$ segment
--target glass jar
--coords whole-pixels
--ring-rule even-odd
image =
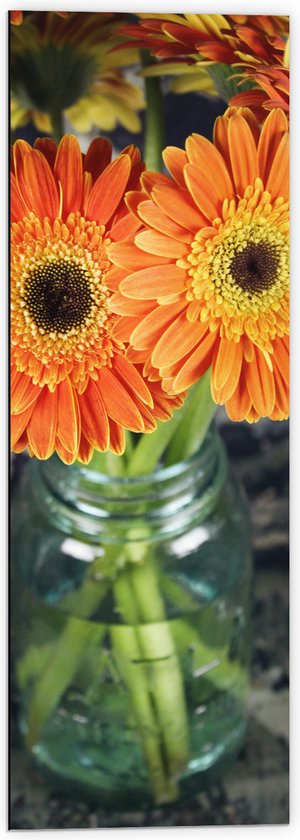
[[[229,470],[222,442],[212,426],[199,452],[188,460],[137,479],[113,478],[84,467],[66,467],[54,456],[50,461],[26,463],[13,504],[13,535],[12,612],[15,671],[20,697],[20,728],[35,765],[47,774],[55,789],[118,809],[147,808],[188,798],[216,781],[233,760],[242,743],[245,730],[249,655],[249,610],[252,573],[248,519],[244,499]]]

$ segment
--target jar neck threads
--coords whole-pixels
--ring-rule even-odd
[[[113,529],[112,540],[135,539],[139,540],[148,539],[151,531],[151,539],[163,536],[187,527],[189,521],[207,516],[217,500],[226,475],[227,465],[224,448],[217,431],[212,425],[199,451],[189,459],[169,467],[158,467],[153,473],[136,478],[114,477],[99,473],[80,465],[64,466],[55,455],[47,462],[32,462],[36,500],[42,502],[44,510],[46,501],[48,514],[51,519],[58,517],[61,526],[69,532],[74,529],[103,538]]]

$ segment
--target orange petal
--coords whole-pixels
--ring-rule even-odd
[[[289,389],[279,371],[275,362],[274,364],[274,370],[275,392],[276,393],[275,400],[275,405],[276,407],[282,415],[283,418],[287,418],[289,414]]]
[[[29,422],[32,414],[34,410],[34,405],[32,404],[21,414],[11,416],[11,449],[14,451],[15,446],[27,428]]]
[[[288,129],[288,122],[284,112],[278,109],[273,109],[267,117],[263,125],[258,145],[258,155],[260,176],[264,184],[266,185],[272,163],[281,140]]]
[[[25,411],[29,406],[33,404],[41,392],[39,385],[33,385],[31,378],[25,374],[19,372],[12,368],[11,381],[11,410],[13,414],[19,414]]]
[[[146,268],[131,274],[120,283],[120,291],[126,296],[141,299],[154,299],[173,294],[183,292],[185,288],[185,272],[174,264],[167,265],[158,265],[154,267]]]
[[[113,267],[107,272],[105,280],[107,287],[112,291],[118,291],[121,280],[126,276],[126,270],[118,267]]]
[[[12,148],[12,171],[15,175],[18,189],[23,202],[29,213],[32,209],[30,200],[27,196],[26,183],[25,184],[24,165],[25,159],[32,150],[31,146],[25,141],[18,139]]]
[[[289,334],[286,334],[282,336],[281,340],[284,345],[289,353],[290,343],[290,341]]]
[[[251,399],[248,392],[246,382],[246,377],[245,372],[246,364],[245,362],[235,390],[231,397],[226,402],[226,410],[230,419],[237,422],[244,420],[248,414],[251,408]]]
[[[144,201],[138,205],[139,218],[149,226],[177,240],[190,244],[193,238],[192,233],[188,231],[182,226],[176,223],[172,220],[151,201]],[[184,219],[182,224],[184,225]]]
[[[57,386],[58,396],[58,411],[57,436],[64,447],[71,453],[76,453],[78,448],[80,435],[80,417],[77,396],[71,384],[69,376]]]
[[[280,337],[277,337],[273,343],[274,357],[272,356],[272,361],[274,359],[284,380],[287,385],[289,384],[289,353],[285,343]]]
[[[245,419],[250,423],[257,423],[260,418],[260,416],[254,408],[253,405],[250,409],[249,413],[247,414]]]
[[[155,409],[155,418],[154,416],[154,412],[149,410],[145,405],[141,405],[141,414],[144,424],[144,433],[149,433],[154,431],[157,427],[156,419],[157,415]]]
[[[265,118],[265,110],[264,110],[267,105],[266,100],[266,96],[265,92],[258,88],[247,91],[244,91],[232,97],[229,101],[231,106],[239,108],[243,111],[253,109],[262,122]],[[245,105],[247,107],[241,107]]]
[[[222,201],[226,198],[230,199],[234,197],[233,185],[223,158],[214,145],[207,139],[197,134],[193,134],[186,140],[186,148],[189,161],[198,167],[202,175],[208,183],[212,191],[217,193],[219,199]]]
[[[117,292],[110,298],[109,305],[110,311],[120,315],[134,315],[138,316],[140,320],[153,310],[154,302],[126,298]]]
[[[221,205],[216,188],[211,188],[211,185],[204,174],[193,164],[187,164],[184,171],[186,184],[191,195],[195,203],[205,218],[206,225],[208,220],[212,221],[220,215]]]
[[[28,425],[28,438],[29,444],[36,457],[43,460],[48,458],[52,455],[55,448],[55,442],[57,423],[57,388],[53,393],[49,391],[48,387],[44,386],[34,407],[34,411]]]
[[[132,165],[130,176],[128,181],[127,188],[130,191],[135,190],[139,190],[141,185],[140,180],[141,176],[144,172],[145,168],[145,164],[143,162],[139,162],[139,163]]]
[[[270,415],[270,419],[272,420],[281,421],[287,419],[289,415],[289,411],[286,413],[281,412],[280,409],[275,406],[273,410]],[[269,100],[268,103],[269,105]]]
[[[115,159],[112,163],[108,165],[104,171],[97,179],[93,187],[89,196],[87,208],[87,216],[98,223],[105,225],[109,220],[116,209],[125,191],[131,169],[131,163],[129,155],[122,155]]]
[[[232,358],[231,363],[231,367],[227,369],[228,375],[222,387],[217,389],[214,380],[214,371],[212,368],[211,389],[212,397],[215,402],[222,405],[227,402],[235,391],[241,374],[243,359],[243,344],[240,342],[235,345],[235,354]]]
[[[154,393],[155,417],[160,420],[164,421],[169,419],[172,415],[174,409],[178,407],[183,403],[178,403],[177,399],[171,398],[168,395],[160,393]]]
[[[183,172],[183,168],[188,161],[186,152],[182,149],[172,146],[167,146],[163,152],[162,155],[165,165],[174,179],[178,184],[181,187],[185,188],[185,182]]]
[[[98,385],[91,378],[83,394],[78,397],[81,419],[82,431],[84,436],[92,446],[101,451],[107,451],[109,444],[109,426],[106,408]]]
[[[252,110],[251,111],[251,107],[239,107],[238,112],[238,116],[243,118],[246,122],[250,128],[254,139],[255,145],[257,147],[260,135],[260,128],[258,120]],[[229,107],[225,113],[229,117],[236,115],[237,111],[236,108]]]
[[[289,197],[289,136],[287,132],[282,138],[277,149],[270,171],[266,187],[267,190],[271,192],[272,198],[275,199],[280,196],[286,199]]]
[[[120,425],[110,418],[109,422],[110,432],[110,450],[116,454],[121,455],[124,453],[126,444],[124,430]]]
[[[168,364],[173,364],[195,348],[201,338],[202,333],[207,330],[207,325],[203,326],[199,321],[192,323],[187,320],[186,311],[179,314],[179,315],[161,336],[152,354],[151,360],[154,367],[161,368]]]
[[[187,229],[192,232],[198,231],[203,225],[208,223],[206,219],[195,206],[187,190],[186,191],[180,190],[174,186],[160,185],[154,188],[152,196],[159,208],[165,212],[168,217],[180,225],[184,224]]]
[[[27,448],[28,444],[28,440],[27,431],[24,431],[22,435],[19,438],[19,439],[14,442],[13,451],[18,454],[22,452]]]
[[[63,199],[63,207],[62,212],[65,219],[71,212],[76,212],[82,208],[83,190],[83,177],[82,156],[78,140],[72,135],[65,135],[60,142],[57,151],[54,169],[55,175],[62,185]]]
[[[216,334],[208,331],[204,336],[202,341],[195,350],[189,357],[176,377],[173,383],[173,390],[179,393],[189,387],[201,377],[206,370],[210,367],[215,343],[217,342]]]
[[[136,165],[140,164],[141,160],[141,154],[139,149],[133,144],[129,144],[121,150],[120,154],[126,154],[130,157],[132,165],[133,166],[135,167]]]
[[[77,457],[77,452],[71,452],[67,449],[64,446],[58,437],[56,437],[55,444],[55,449],[61,460],[67,465],[69,465],[73,464]]]
[[[20,139],[16,141],[12,147],[11,162],[11,170],[18,178],[18,172],[22,173],[25,156],[32,151],[32,148],[28,142]]]
[[[233,178],[229,148],[228,127],[229,119],[225,116],[218,116],[214,124],[213,137],[215,146],[220,153],[225,163],[227,169],[230,175],[231,179]]]
[[[113,240],[118,241],[122,239],[133,238],[142,225],[140,219],[135,217],[133,213],[127,212],[123,217],[113,224],[110,230],[110,238]]]
[[[219,347],[213,362],[212,377],[216,390],[222,389],[229,376],[234,363],[234,360],[240,348],[235,342],[224,337],[220,339]]]
[[[94,182],[110,163],[112,154],[112,143],[107,139],[99,137],[96,137],[91,143],[84,157],[84,171],[91,173]]]
[[[136,395],[142,402],[151,407],[153,406],[153,401],[149,389],[134,365],[123,356],[119,354],[115,354],[113,361],[112,371],[118,378],[122,384],[130,388],[134,396]]]
[[[234,180],[237,194],[242,197],[248,185],[254,184],[255,180],[259,175],[258,161],[256,148],[252,132],[246,121],[238,115],[230,117],[228,131],[229,149]]]
[[[147,198],[143,192],[138,190],[134,190],[130,191],[126,191],[125,200],[125,205],[129,208],[131,212],[139,218],[139,214],[138,209],[141,204],[147,200]]]
[[[57,151],[57,147],[55,142],[50,138],[45,137],[41,138],[37,138],[34,144],[34,148],[41,152],[47,160],[51,169],[53,170]]]
[[[92,177],[91,173],[87,172],[84,172],[83,175],[82,198],[83,215],[85,215],[88,202],[88,200],[92,187]]]
[[[131,334],[134,330],[140,321],[140,316],[130,316],[122,319],[122,317],[117,320],[114,325],[111,333],[112,337],[117,340],[123,342],[130,342]]]
[[[169,364],[163,367],[163,379],[169,379],[174,381],[176,377],[183,367],[186,362],[191,356],[191,354],[187,354],[185,357],[179,360],[175,363]],[[153,370],[157,370],[154,367]]]
[[[98,383],[108,416],[126,428],[135,431],[143,431],[144,425],[140,414],[133,400],[130,396],[125,388],[114,375],[110,369],[104,367],[100,369]]]
[[[269,368],[262,352],[255,347],[255,359],[249,363],[245,363],[245,367],[247,387],[255,410],[260,416],[268,416],[274,408],[275,400],[275,394],[274,377]]]
[[[110,260],[115,264],[130,270],[140,269],[144,266],[149,267],[157,264],[157,257],[143,252],[132,242],[123,242],[119,243],[112,243],[108,248],[108,255]],[[167,258],[160,258],[160,263],[169,264],[169,259]]]
[[[26,205],[19,191],[15,175],[11,173],[10,178],[10,219],[11,223],[17,222],[23,219],[28,214],[28,210]]]
[[[165,185],[169,186],[171,182],[170,178],[162,173],[146,171],[141,175],[141,185],[147,194],[151,199],[151,194],[154,187],[158,184]]]
[[[24,181],[22,187],[22,193],[28,206],[41,220],[48,216],[51,221],[58,217],[59,209],[59,192],[49,165],[46,159],[41,152],[33,150],[24,157]]]
[[[85,437],[82,433],[81,437],[80,444],[77,457],[80,462],[86,464],[90,463],[94,452],[94,448]]]
[[[186,300],[171,305],[159,306],[154,309],[141,320],[140,318],[138,325],[131,335],[130,342],[136,349],[142,350],[146,349],[151,350],[159,339],[161,335],[168,327],[182,310],[186,308]]]
[[[135,243],[138,247],[147,252],[159,255],[157,256],[169,257],[173,260],[183,258],[191,250],[182,242],[173,239],[157,231],[151,230],[147,230],[137,234],[135,238]]]
[[[172,415],[172,407],[171,400],[167,400],[163,401],[163,399],[156,396],[155,399],[155,407],[154,411],[155,415],[155,420],[152,416],[144,417],[144,420],[146,420],[148,431],[155,430],[157,427],[156,420],[164,421],[168,420]]]

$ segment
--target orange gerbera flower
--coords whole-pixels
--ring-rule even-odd
[[[164,151],[164,160],[172,178],[154,173],[144,173],[141,179],[144,190],[129,192],[127,204],[148,229],[137,233],[131,247],[123,243],[113,245],[110,254],[123,273],[118,290],[111,302],[112,311],[122,314],[121,327],[127,313],[129,326],[126,336],[130,341],[129,359],[144,362],[144,372],[152,378],[159,376],[166,391],[172,394],[188,388],[211,366],[211,392],[216,403],[225,404],[229,417],[235,420],[255,421],[261,416],[282,419],[288,417],[288,279],[288,145],[287,118],[281,110],[274,110],[268,116],[260,133],[258,122],[249,110],[228,109],[215,123],[214,144],[195,133],[186,140],[186,151],[171,146]]]
[[[147,383],[133,363],[126,359],[124,343],[114,333],[116,318],[109,310],[109,301],[118,273],[111,265],[109,253],[112,242],[134,235],[142,224],[125,207],[124,190],[138,187],[139,177],[144,168],[137,148],[129,145],[112,163],[110,142],[96,137],[83,157],[76,137],[66,135],[57,147],[51,139],[38,139],[33,150],[25,141],[17,141],[12,149],[11,200],[12,315],[11,320],[12,402],[12,448],[18,453],[28,446],[29,453],[43,459],[50,457],[55,449],[65,463],[71,463],[77,458],[83,462],[89,462],[94,448],[103,451],[109,449],[119,454],[124,451],[124,428],[138,432],[151,431],[156,427],[155,418],[166,419],[183,400],[170,400],[162,391],[160,383]]]
[[[163,59],[170,58],[174,60],[183,56],[188,56],[191,63],[199,58],[229,64],[235,63],[240,52],[247,53],[248,59],[250,54],[257,58],[266,60],[276,41],[288,31],[288,19],[281,16],[261,16],[251,15],[239,16],[212,14],[169,14],[141,13],[139,24],[122,24],[119,31],[136,39],[139,47],[149,49],[152,55]]]
[[[221,97],[232,104],[255,106],[260,119],[265,117],[264,110],[273,107],[281,107],[287,111],[289,74],[285,62],[285,54],[289,23],[288,18],[283,16],[178,14],[172,15],[143,13],[139,15],[141,19],[139,23],[120,26],[120,31],[135,39],[138,46],[149,49],[152,55],[160,59],[159,63],[144,71],[146,75],[157,75],[161,73],[178,74],[184,72],[184,76],[175,82],[174,90],[197,90],[197,71],[199,74],[199,91],[203,87],[205,75],[209,77]],[[232,95],[240,82],[242,91],[232,100]]]
[[[249,106],[255,113],[260,122],[265,118],[264,110],[269,110],[279,107],[287,113],[289,113],[289,39],[284,48],[277,52],[275,63],[269,65],[265,64],[256,64],[255,67],[251,66],[242,66],[242,72],[240,76],[241,92],[232,97],[230,103],[235,106]],[[248,90],[243,90],[243,81],[251,82],[255,84],[255,88]]]

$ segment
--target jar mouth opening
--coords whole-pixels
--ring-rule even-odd
[[[200,468],[205,465],[205,462],[210,459],[211,455],[216,452],[216,447],[220,449],[220,443],[218,437],[215,432],[215,425],[213,421],[205,437],[197,451],[187,458],[168,466],[163,465],[159,465],[150,472],[141,474],[134,476],[113,476],[109,474],[102,473],[98,470],[93,470],[82,465],[77,466],[77,470],[79,470],[81,477],[92,485],[100,482],[104,485],[128,487],[143,486],[149,485],[149,481],[162,482],[168,482],[178,476],[182,477],[192,469],[193,471],[197,462]]]
[[[146,519],[161,532],[163,519],[168,518],[169,529],[181,511],[181,517],[191,517],[197,509],[197,516],[211,508],[217,498],[226,473],[227,461],[221,439],[212,424],[197,452],[187,459],[169,466],[160,466],[152,472],[139,476],[116,476],[89,469],[84,465],[70,466],[67,471],[56,455],[49,462],[39,462],[37,471],[43,482],[37,482],[37,503],[40,492],[48,494],[48,505],[52,516],[63,516],[66,521],[79,515],[85,519],[80,525],[80,529],[90,528],[86,521],[95,522],[95,532],[99,538],[99,527],[103,531],[105,520],[113,520],[119,528],[124,524],[127,533],[129,521],[136,528],[138,522]]]

